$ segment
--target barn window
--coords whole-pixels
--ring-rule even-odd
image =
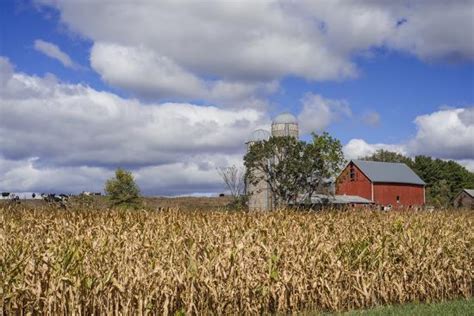
[[[355,174],[355,170],[353,165],[351,165],[350,170],[350,181],[355,181],[356,176]]]

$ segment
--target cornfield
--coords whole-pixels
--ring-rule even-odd
[[[163,211],[81,210],[10,208],[0,206],[1,224],[0,274],[2,310],[4,314],[42,313],[47,314],[244,314],[308,311],[337,311],[372,307],[377,305],[418,301],[433,301],[473,297],[474,214],[470,212],[454,212],[442,211],[430,213],[409,211],[384,213],[371,211],[325,212],[315,213],[288,211],[257,213],[214,211],[183,211],[172,209]]]

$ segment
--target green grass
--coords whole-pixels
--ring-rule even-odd
[[[387,306],[383,306],[368,310],[352,311],[342,314],[345,316],[368,315],[368,316],[389,315],[406,315],[415,316],[438,315],[474,315],[474,299],[471,299],[465,300],[460,300],[437,303],[420,304],[412,303],[403,305]]]

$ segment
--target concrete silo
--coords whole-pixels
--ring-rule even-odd
[[[270,189],[268,183],[262,179],[258,183],[254,184],[247,182],[246,185],[246,191],[249,198],[248,203],[250,211],[265,210],[272,210],[272,197]],[[246,143],[247,147],[249,151],[252,145],[258,142],[265,141],[269,139],[271,135],[268,131],[262,129],[258,129],[253,132],[248,139]],[[263,171],[255,170],[255,176],[259,177],[263,175]]]
[[[275,117],[272,123],[272,136],[276,137],[291,136],[297,138],[299,137],[299,131],[297,119],[293,114],[286,112]]]
[[[253,132],[246,143],[247,145],[247,150],[249,150],[254,143],[270,139],[270,136],[277,137],[291,136],[299,139],[299,129],[296,117],[290,113],[283,113],[277,116],[276,116],[272,123],[271,130],[271,134],[267,131],[261,129]],[[253,211],[256,210],[272,210],[274,205],[274,200],[269,186],[267,182],[261,179],[257,184],[253,185],[247,182],[247,193],[249,197],[249,210]],[[259,177],[263,175],[262,171],[254,171],[258,173],[255,176]]]

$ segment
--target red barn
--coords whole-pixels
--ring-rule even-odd
[[[400,163],[392,163],[357,160],[351,160],[338,177],[336,183],[336,194],[341,195],[356,195],[372,201],[376,204],[383,205],[391,205],[395,207],[420,206],[425,204],[425,184],[406,164]]]

